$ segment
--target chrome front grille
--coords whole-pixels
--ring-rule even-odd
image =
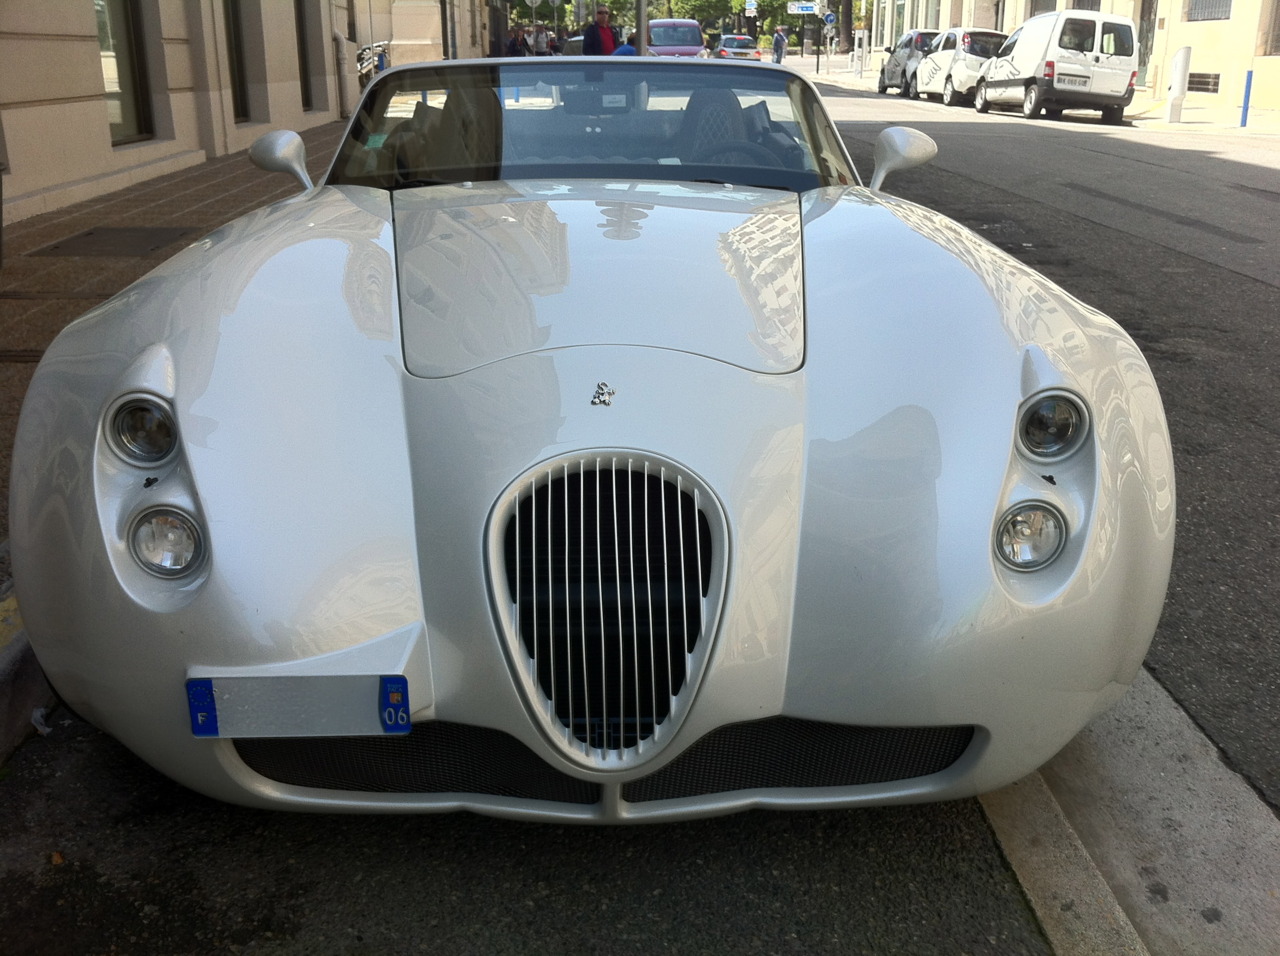
[[[501,557],[506,586],[508,646],[543,722],[562,746],[595,766],[625,762],[647,743],[669,735],[679,721],[706,657],[719,589],[712,584],[718,545],[709,514],[718,517],[710,497],[693,477],[669,463],[619,454],[565,459],[536,469],[510,490],[502,522]]]

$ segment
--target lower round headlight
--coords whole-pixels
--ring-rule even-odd
[[[161,577],[176,577],[188,573],[199,565],[203,555],[203,544],[199,529],[195,522],[183,513],[169,509],[157,509],[144,514],[135,522],[130,538],[131,547],[135,558],[144,569]]]
[[[995,549],[998,556],[1008,567],[1020,571],[1030,571],[1044,567],[1056,558],[1064,546],[1067,532],[1065,520],[1057,510],[1045,503],[1029,502],[1018,505],[1006,512],[997,525],[995,540]]]

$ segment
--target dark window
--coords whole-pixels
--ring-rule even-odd
[[[296,40],[299,69],[299,77],[301,104],[304,111],[313,110],[312,82],[308,52],[307,31],[306,0],[294,0]]]
[[[1134,55],[1134,38],[1132,29],[1126,24],[1104,21],[1102,25],[1100,52],[1106,55],[1110,55],[1127,57]]]
[[[248,85],[245,67],[243,23],[240,0],[224,0],[225,25],[227,38],[227,50],[234,118],[235,122],[247,122],[250,118]]]
[[[1280,0],[1273,0],[1270,21],[1270,26],[1265,45],[1264,55],[1272,56],[1280,55]]]
[[[1061,49],[1085,53],[1092,52],[1094,48],[1096,27],[1095,21],[1075,18],[1068,18],[1064,22],[1059,39],[1058,44]]]
[[[141,34],[136,3],[131,0],[95,0],[100,55],[113,146],[152,138],[154,131],[144,57],[139,39]]]
[[[1072,0],[1069,4],[1069,9],[1075,9],[1097,11],[1101,11],[1101,0]]]
[[[1031,0],[1028,13],[1028,18],[1035,16],[1042,13],[1052,12],[1057,9],[1057,0]]]
[[[1219,93],[1219,86],[1220,74],[1200,73],[1189,73],[1188,91],[1193,92],[1212,93]]]
[[[1231,19],[1231,0],[1187,0],[1185,20],[1190,21],[1218,20]]]

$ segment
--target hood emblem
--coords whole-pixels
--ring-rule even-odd
[[[612,403],[612,398],[616,393],[616,389],[612,388],[605,382],[599,382],[596,387],[595,392],[591,400],[591,405],[595,406],[598,405],[610,406]]]

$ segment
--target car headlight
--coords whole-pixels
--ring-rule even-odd
[[[177,428],[171,410],[158,400],[147,396],[136,396],[123,401],[112,411],[108,424],[109,440],[118,453],[127,460],[140,465],[154,465],[167,459],[177,447]]]
[[[165,508],[147,511],[135,521],[130,537],[131,549],[136,560],[145,570],[162,577],[178,577],[196,568],[202,560],[204,547],[200,531],[194,520],[179,511]]]
[[[1081,446],[1088,427],[1088,420],[1082,404],[1074,396],[1060,392],[1050,392],[1036,396],[1024,406],[1019,423],[1019,438],[1025,451],[1035,458],[1047,460],[1062,458]]]
[[[1055,508],[1042,502],[1024,502],[1008,510],[996,525],[995,550],[998,557],[1009,567],[1018,571],[1030,571],[1040,569],[1052,562],[1062,550],[1067,534],[1066,521]]]

